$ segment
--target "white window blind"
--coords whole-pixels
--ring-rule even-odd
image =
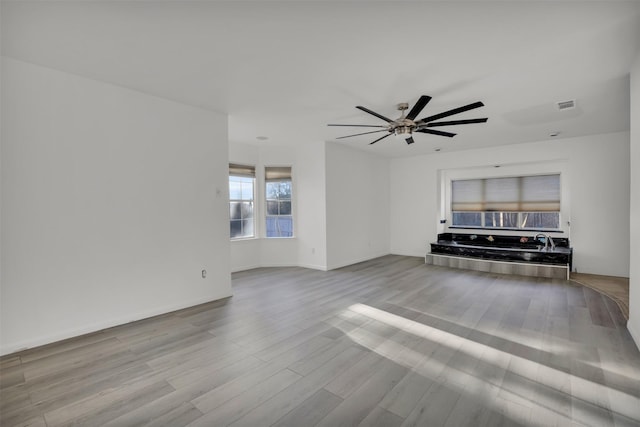
[[[497,211],[508,212],[560,212],[560,174],[549,175],[461,180],[452,181],[452,211],[485,212]]]
[[[255,177],[255,167],[253,166],[242,165],[230,163],[229,166],[229,176],[238,176]]]
[[[462,180],[452,181],[452,211],[482,211],[484,207],[484,180],[480,179],[476,179],[474,180]]]
[[[540,176],[534,176],[522,177],[522,200],[521,211],[541,212],[560,211],[560,175],[542,175]]]
[[[265,168],[265,181],[269,181],[290,180],[291,178],[291,167],[274,167],[270,166]]]

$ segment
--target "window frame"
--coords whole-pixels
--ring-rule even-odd
[[[263,224],[265,228],[264,233],[264,237],[268,239],[292,239],[296,237],[295,233],[294,202],[294,186],[293,167],[289,165],[282,166],[266,165],[264,167],[264,184],[263,188],[264,192],[264,203],[263,207],[264,211],[263,220],[264,218]],[[289,217],[291,222],[291,236],[269,236],[267,223],[270,217]],[[290,192],[290,199],[283,199],[277,198],[275,199],[269,198],[267,187],[270,183],[274,183],[276,182],[280,183],[285,182],[289,182]],[[268,205],[270,201],[278,203],[278,210],[280,210],[280,205],[282,201],[286,201],[288,200],[290,204],[290,213],[286,215],[270,215],[269,212]],[[289,168],[289,173],[288,177],[276,178],[269,178],[269,169],[280,169],[283,168]]]
[[[256,167],[252,165],[248,165],[235,163],[229,163],[228,183],[229,187],[228,205],[230,232],[229,237],[231,241],[248,240],[257,238],[256,219],[256,182],[257,182],[255,173]],[[231,225],[232,221],[238,221],[231,218],[231,203],[242,203],[247,202],[247,199],[232,199],[230,186],[232,177],[239,178],[251,178],[252,186],[252,197],[249,202],[251,203],[252,207],[252,218],[251,216],[253,234],[248,236],[243,235],[235,237],[231,236]],[[247,170],[252,170],[254,174],[246,173],[235,173],[230,170],[234,167],[238,169],[243,168]],[[241,221],[241,227],[244,228],[244,227]],[[243,217],[239,220],[242,221]]]
[[[561,224],[562,219],[560,211],[450,211],[452,212],[450,228],[459,229],[472,229],[495,230],[522,231],[527,232],[534,231],[556,232],[561,231],[559,227],[555,228],[535,227],[506,227],[482,225],[478,226],[468,225],[457,225],[453,223],[453,215],[457,212],[475,213],[480,214],[480,224],[487,224],[487,214],[502,213],[513,214],[517,214],[516,224],[523,224],[523,214],[542,213],[558,213],[558,225]]]
[[[440,204],[439,209],[439,223],[438,232],[459,232],[463,230],[476,230],[499,231],[505,235],[519,235],[541,231],[549,233],[570,233],[570,210],[568,201],[570,197],[568,184],[569,169],[566,160],[560,159],[546,162],[492,166],[472,167],[464,169],[442,169],[437,172],[440,184],[438,191]],[[480,210],[482,226],[453,225],[452,196],[452,181],[461,180],[551,175],[559,174],[560,186],[560,209],[557,229],[545,228],[523,228],[485,227],[485,212]],[[520,214],[518,224],[522,224]]]

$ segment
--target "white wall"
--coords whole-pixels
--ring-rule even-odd
[[[337,144],[320,142],[294,148],[269,145],[257,146],[235,143],[230,144],[230,161],[256,166],[258,171],[256,182],[258,187],[257,220],[258,238],[231,242],[231,270],[237,271],[258,267],[293,265],[323,270],[332,269],[369,259],[389,253],[389,160],[378,156],[351,149]],[[263,210],[261,203],[263,190],[262,169],[267,165],[293,165],[294,239],[261,239]]]
[[[5,58],[2,62],[2,223],[1,332],[0,353],[7,353],[231,295],[229,266],[227,117],[103,83]],[[201,269],[209,271],[206,279],[201,278]]]
[[[234,272],[247,270],[260,267],[262,266],[261,259],[261,247],[258,239],[242,239],[240,240],[234,240],[230,242],[230,271]]]
[[[298,265],[302,267],[327,270],[327,240],[326,193],[325,142],[311,142],[298,150],[296,179],[298,223],[296,234],[298,239]]]
[[[422,257],[428,251],[428,244],[436,240],[440,215],[439,175],[442,170],[482,167],[491,168],[496,165],[518,169],[516,165],[525,163],[529,169],[537,163],[545,165],[551,162],[566,162],[569,193],[562,196],[568,198],[571,226],[568,236],[574,249],[574,265],[580,272],[628,277],[629,271],[629,220],[626,213],[629,208],[629,133],[616,133],[612,134],[554,140],[459,152],[443,152],[412,158],[400,158],[391,160],[391,253]]]
[[[326,150],[327,263],[328,268],[332,269],[388,254],[389,250],[389,159],[366,153],[333,143],[326,143]],[[409,212],[411,207],[405,205]]]
[[[256,166],[256,185],[254,209],[255,221],[255,238],[234,240],[231,241],[231,272],[240,271],[258,267],[298,266],[298,188],[297,181],[298,172],[295,149],[266,143],[261,146],[237,143],[230,143],[229,148],[229,162],[252,166]],[[292,211],[294,219],[294,238],[265,238],[264,173],[265,166],[292,166]]]
[[[627,325],[637,345],[640,349],[640,52],[637,56],[631,71],[631,145],[630,164],[631,162],[630,217],[630,317]]]

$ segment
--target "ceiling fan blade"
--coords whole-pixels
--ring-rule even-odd
[[[470,104],[450,110],[431,116],[422,119],[418,121],[418,124],[422,124],[430,122],[446,117],[477,108],[484,106],[483,102],[477,102]]]
[[[356,106],[356,108],[368,113],[385,121],[389,123],[391,123],[394,121],[373,111],[368,109],[368,108],[361,106]]]
[[[445,126],[465,124],[482,123],[487,122],[488,118],[479,118],[477,119],[456,120],[452,121],[434,122],[428,123],[427,122],[426,127],[432,127]]]
[[[338,126],[357,127],[370,127],[385,128],[388,126],[384,125],[364,125],[356,124],[358,125],[352,124],[329,124],[326,126]]]
[[[429,129],[418,129],[414,131],[417,132],[432,134],[441,136],[452,137],[456,135],[455,133],[452,133],[440,131]]]
[[[386,135],[368,144],[371,145],[387,137],[392,135],[392,133],[390,133]]]
[[[406,138],[405,140],[408,145],[411,144],[413,144],[415,142],[413,138],[413,137],[409,136],[411,137]]]
[[[355,134],[344,136],[338,137],[335,139],[340,139],[352,137],[356,136],[363,135],[380,132],[387,131],[389,130],[385,129],[381,129],[383,130],[379,130],[367,132]]]
[[[414,105],[406,117],[406,118],[410,120],[414,120],[415,118],[422,110],[428,103],[432,98],[430,96],[422,95],[419,99]]]

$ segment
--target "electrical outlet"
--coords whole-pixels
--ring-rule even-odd
[[[206,279],[207,271],[203,269],[201,273],[202,275],[203,280],[205,277]]]

